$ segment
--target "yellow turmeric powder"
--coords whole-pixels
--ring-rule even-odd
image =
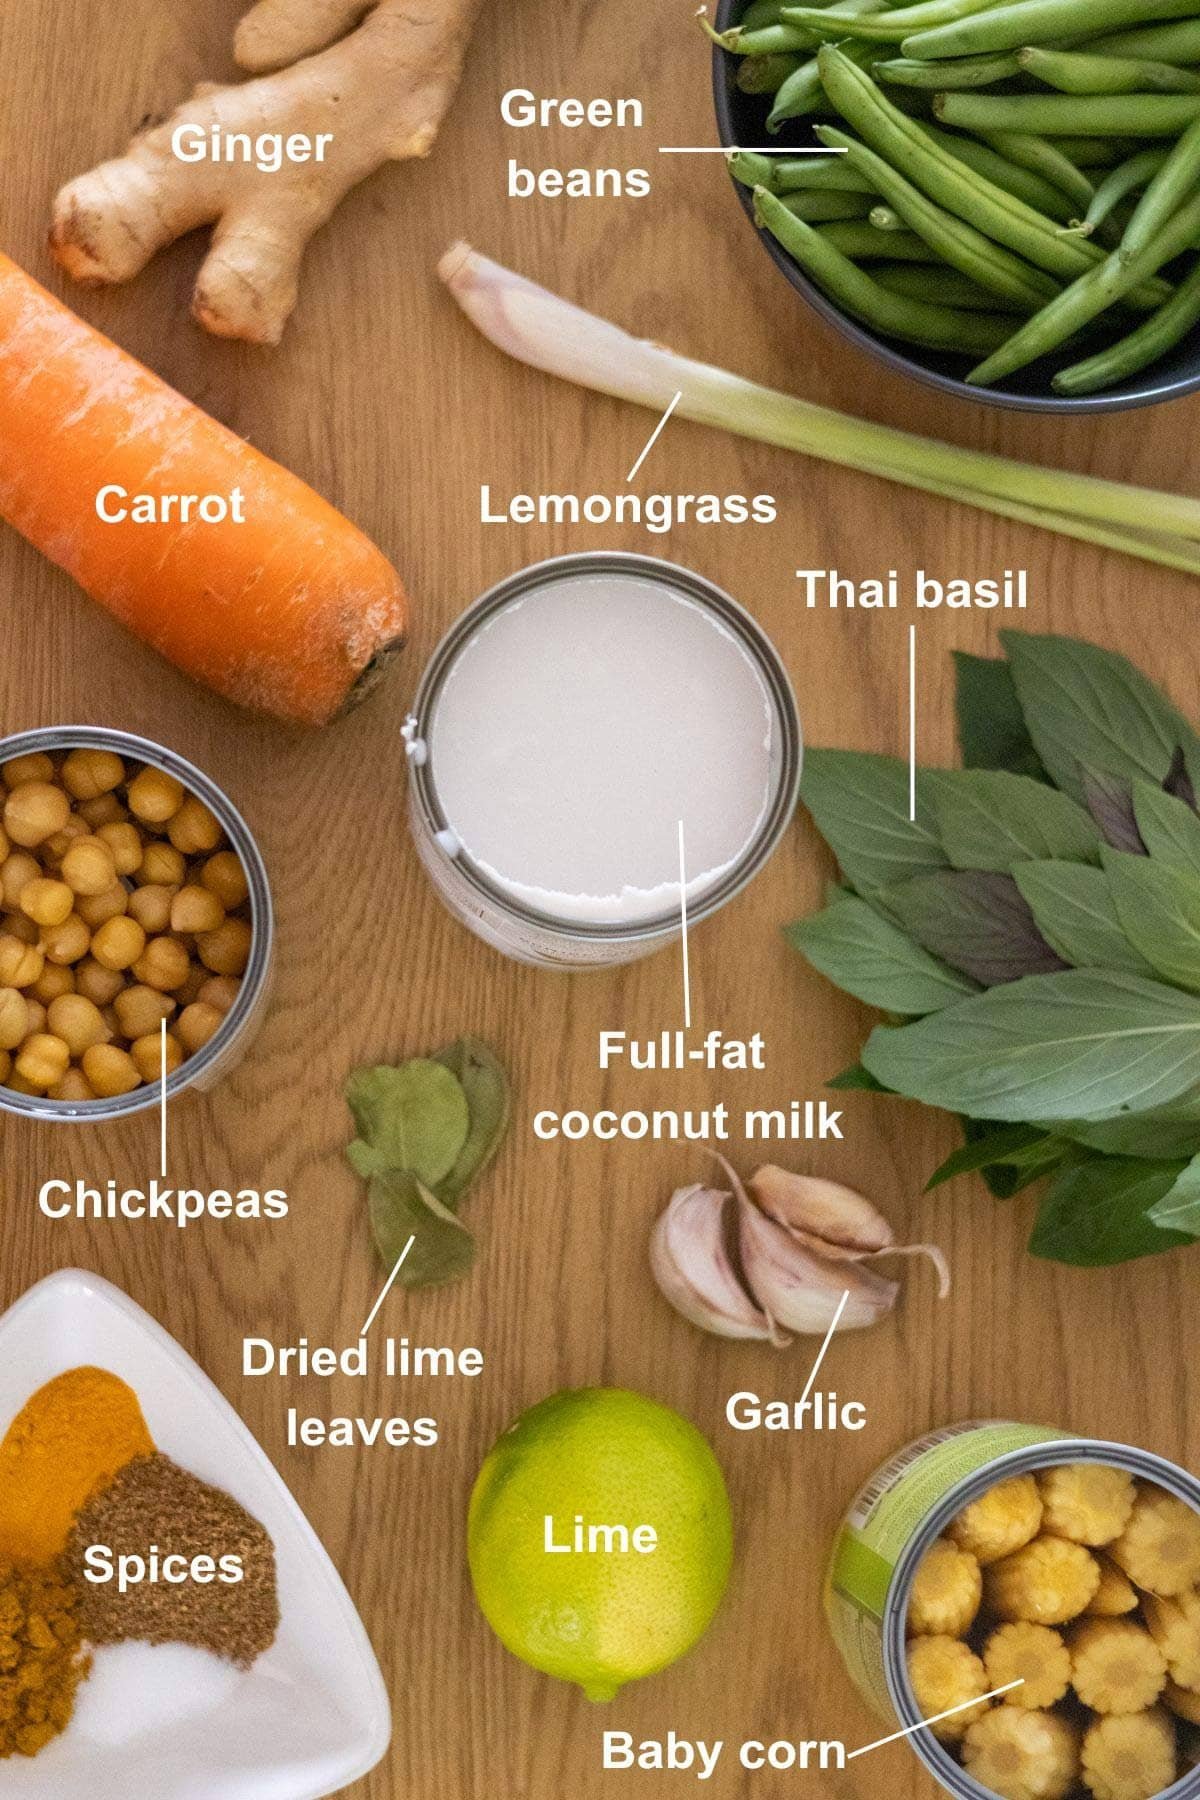
[[[38,1389],[12,1423],[0,1447],[0,1557],[19,1563],[50,1564],[64,1551],[74,1519],[83,1506],[136,1457],[152,1454],[155,1449],[134,1391],[116,1376],[96,1367],[78,1367],[63,1374]]]
[[[0,1559],[0,1759],[18,1755],[33,1757],[65,1729],[73,1713],[76,1690],[91,1666],[82,1649],[76,1590],[56,1571],[20,1567]]]

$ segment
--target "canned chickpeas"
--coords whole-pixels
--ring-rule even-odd
[[[165,1062],[168,1094],[211,1085],[245,1049],[265,1001],[272,946],[272,909],[265,867],[249,830],[226,796],[198,769],[165,748],[126,733],[74,726],[0,739],[0,1110],[43,1118],[111,1118],[156,1105]]]
[[[913,1749],[942,1786],[961,1800],[1195,1800],[1200,1794],[1200,1485],[1192,1475],[1142,1450],[1009,1423],[970,1423],[936,1433],[901,1452],[859,1494],[837,1537],[827,1583],[826,1608],[832,1632],[854,1681],[881,1717],[909,1732]]]

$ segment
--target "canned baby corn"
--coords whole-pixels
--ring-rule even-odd
[[[911,1734],[912,1748],[943,1788],[963,1800],[1157,1800],[1200,1800],[1200,1484],[1192,1475],[1143,1450],[1008,1422],[973,1422],[932,1433],[899,1453],[859,1492],[836,1539],[826,1585],[825,1606],[833,1636],[855,1683],[882,1720]]]

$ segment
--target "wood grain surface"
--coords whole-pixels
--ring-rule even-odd
[[[24,0],[0,12],[0,232],[5,250],[173,384],[326,493],[395,558],[414,594],[415,640],[385,692],[323,735],[302,736],[233,712],[154,659],[10,531],[0,533],[2,729],[91,721],[149,734],[197,761],[234,796],[262,841],[279,911],[279,958],[272,1007],[255,1050],[215,1095],[181,1101],[172,1120],[172,1174],[188,1184],[285,1186],[292,1216],[264,1227],[51,1224],[36,1211],[36,1187],[51,1174],[140,1183],[156,1170],[154,1118],[103,1131],[3,1123],[2,1304],[54,1269],[78,1264],[116,1281],[172,1331],[242,1413],[307,1511],[362,1610],[395,1700],[395,1743],[358,1800],[542,1800],[685,1791],[692,1777],[602,1775],[600,1734],[871,1739],[878,1731],[832,1652],[818,1604],[833,1527],[858,1483],[901,1442],[946,1421],[999,1415],[1125,1439],[1197,1465],[1195,1253],[1104,1274],[1071,1273],[1027,1258],[1028,1204],[996,1205],[969,1179],[922,1199],[923,1179],[954,1142],[947,1119],[851,1094],[844,1146],[796,1148],[795,1163],[861,1185],[911,1234],[943,1244],[955,1268],[954,1298],[940,1307],[920,1269],[895,1320],[832,1348],[827,1384],[872,1404],[869,1431],[843,1439],[734,1433],[723,1418],[732,1391],[798,1399],[810,1353],[718,1344],[674,1317],[652,1287],[647,1230],[671,1188],[704,1172],[695,1148],[538,1145],[529,1122],[538,1106],[701,1106],[719,1096],[704,1075],[599,1075],[595,1047],[602,1027],[647,1034],[679,1022],[679,966],[673,952],[617,972],[565,978],[510,965],[450,920],[427,885],[407,837],[401,722],[425,659],[443,630],[485,585],[532,560],[569,549],[619,547],[672,556],[724,584],[759,616],[789,661],[810,743],[904,750],[906,618],[804,611],[793,572],[799,565],[975,576],[1028,567],[1031,628],[1079,633],[1130,653],[1196,710],[1195,592],[1188,580],[679,422],[671,424],[638,482],[642,491],[768,490],[781,501],[775,527],[642,532],[480,526],[478,492],[617,490],[650,430],[648,415],[574,391],[505,362],[474,336],[433,279],[436,256],[458,236],[605,314],[747,375],[961,443],[1190,492],[1200,402],[1084,422],[1004,415],[915,388],[864,359],[811,317],[758,251],[718,158],[660,158],[655,146],[713,142],[709,60],[686,0],[489,4],[482,17],[462,94],[428,163],[383,171],[352,196],[309,254],[301,308],[281,350],[266,353],[207,339],[187,313],[200,242],[177,245],[126,291],[70,291],[43,249],[51,194],[204,78],[227,78],[236,0]],[[729,1601],[698,1651],[603,1712],[507,1656],[477,1613],[465,1570],[464,1513],[473,1476],[496,1434],[524,1408],[562,1385],[624,1383],[672,1402],[708,1432],[728,1473],[739,1545]],[[389,1301],[385,1329],[430,1344],[481,1345],[488,1367],[477,1382],[244,1381],[242,1334],[337,1344],[354,1338],[381,1285],[359,1188],[344,1163],[343,1078],[356,1063],[422,1052],[467,1029],[492,1041],[513,1070],[519,1110],[501,1162],[470,1209],[483,1245],[474,1277],[448,1291]],[[735,1106],[810,1097],[855,1054],[867,1019],[787,950],[779,927],[818,901],[829,863],[802,820],[760,880],[692,943],[697,1023],[768,1037],[768,1073],[721,1081]],[[728,1758],[710,1790],[725,1795],[929,1798],[934,1787],[901,1744],[834,1776],[748,1776]],[[443,1437],[434,1450],[289,1451],[286,1406],[314,1413],[434,1413]],[[989,650],[998,620],[961,614],[921,622],[920,743],[926,761],[953,757],[950,648]],[[516,84],[545,94],[638,95],[648,106],[643,134],[504,131],[498,102]],[[652,198],[589,204],[505,199],[508,156],[535,163],[647,165]]]

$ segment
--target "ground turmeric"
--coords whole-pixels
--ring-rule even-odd
[[[90,1660],[82,1650],[76,1591],[56,1571],[24,1567],[0,1559],[0,1759],[18,1755],[33,1757],[65,1729],[71,1718],[77,1688],[89,1670]]]
[[[155,1449],[134,1391],[115,1375],[95,1367],[79,1367],[64,1373],[36,1391],[13,1422],[0,1446],[0,1557],[17,1563],[49,1565],[62,1554],[78,1511],[134,1458],[151,1454]],[[0,1693],[8,1684],[0,1678]]]

